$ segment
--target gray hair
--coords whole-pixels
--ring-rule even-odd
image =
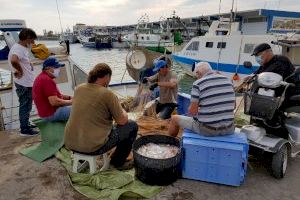
[[[209,72],[212,72],[213,71],[209,63],[207,62],[200,62],[195,65],[194,73],[198,72],[197,71],[204,75],[205,74]]]

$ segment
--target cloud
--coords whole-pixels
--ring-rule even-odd
[[[217,14],[219,11],[219,0],[173,0],[171,1],[159,0],[85,0],[57,0],[62,22],[63,29],[70,28],[78,22],[93,25],[122,25],[135,24],[140,17],[147,12],[151,21],[158,21],[161,16],[169,17],[175,9],[177,15],[182,18],[205,15],[212,14]],[[52,30],[60,32],[61,29],[56,4],[56,0],[47,1],[35,0],[0,0],[1,10],[0,15],[0,19],[22,19],[26,20],[27,26],[35,29],[40,35],[43,29]],[[269,9],[276,9],[294,11],[300,11],[300,4],[299,0],[253,0],[249,1],[243,0],[234,0],[238,11],[264,8]],[[221,13],[230,12],[232,3],[232,0],[221,0]]]

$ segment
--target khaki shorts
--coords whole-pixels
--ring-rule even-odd
[[[234,125],[233,123],[231,126],[222,129],[222,128],[215,130],[213,130],[202,123],[195,120],[191,117],[183,116],[179,116],[178,124],[180,127],[188,129],[194,132],[204,136],[212,136],[229,135],[234,133],[235,126]]]

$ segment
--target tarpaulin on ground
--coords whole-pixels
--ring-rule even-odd
[[[33,122],[39,127],[40,131],[41,139],[41,143],[33,145],[24,149],[20,150],[20,153],[38,162],[42,162],[55,154],[64,144],[64,130],[66,123],[64,122],[46,122],[41,119],[38,119]]]
[[[56,153],[56,157],[60,160],[61,164],[67,169],[69,175],[70,181],[72,185],[78,192],[91,199],[108,200],[127,199],[131,199],[150,198],[154,196],[159,193],[162,189],[162,187],[156,186],[150,186],[143,183],[135,178],[134,173],[135,173],[134,169],[124,171],[120,171],[115,169],[99,172],[94,173],[96,174],[78,173],[72,173],[72,159],[71,157],[72,153],[63,147],[61,150]]]

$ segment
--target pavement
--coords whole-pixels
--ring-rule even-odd
[[[19,154],[18,150],[26,146],[36,143],[40,141],[40,137],[23,137],[19,136],[18,132],[0,132],[0,200],[50,200],[55,199],[74,200],[84,200],[88,199],[75,191],[70,184],[67,177],[67,173],[55,158],[50,159],[40,164],[29,159]],[[170,185],[165,187],[163,191],[151,200],[246,200],[300,200],[300,156],[289,160],[286,176],[280,180],[273,178],[265,167],[252,157],[248,165],[248,169],[245,181],[241,186],[237,187],[223,185],[193,180],[181,179]]]

